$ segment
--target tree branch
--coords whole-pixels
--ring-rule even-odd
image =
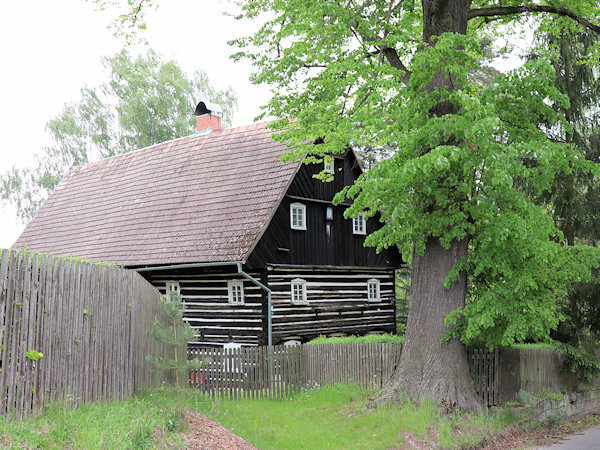
[[[400,78],[404,84],[408,84],[409,78],[410,80],[411,71],[403,64],[394,48],[385,46],[386,47],[381,47],[381,52],[385,57],[390,65],[395,68],[403,71],[404,75]]]
[[[569,17],[585,27],[597,33],[600,33],[600,26],[592,23],[587,19],[566,8],[557,8],[552,6],[534,5],[522,5],[518,6],[494,7],[473,9],[468,12],[468,20],[478,17],[488,17],[512,15],[527,13],[548,13],[561,16]]]

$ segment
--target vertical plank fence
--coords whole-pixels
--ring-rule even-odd
[[[172,360],[175,351],[181,360],[186,359],[185,348],[173,349],[158,342],[146,333],[156,320],[165,320],[160,309],[160,293],[134,271],[15,250],[2,250],[0,256],[0,415],[20,418],[38,410],[45,404],[56,401],[67,401],[74,404],[104,400],[122,400],[133,394],[136,389],[156,385],[166,378],[172,382],[172,375],[150,371],[146,359],[147,354]]]
[[[269,379],[269,358],[268,347],[245,347],[234,349],[201,348],[188,350],[189,359],[198,359],[202,364],[200,368],[189,372],[189,384],[204,393],[213,397],[220,396],[231,398],[285,398],[291,393],[302,388],[310,388],[341,383],[352,383],[368,389],[380,389],[391,377],[400,359],[401,346],[394,344],[360,343],[348,343],[344,344],[331,344],[284,346],[273,346],[273,378]],[[476,391],[486,406],[498,405],[498,351],[473,350],[468,355]]]
[[[285,398],[293,392],[305,387],[313,387],[339,383],[353,383],[370,389],[379,388],[390,378],[399,360],[401,346],[392,344],[361,343],[341,344],[278,346],[273,347],[272,379],[269,375],[270,369],[269,347],[245,347],[234,349],[189,349],[188,354],[190,359],[197,359],[202,362],[201,368],[189,372],[189,384],[212,396],[224,396],[232,398]]]
[[[499,369],[498,367],[499,353],[498,349],[491,351],[478,349],[469,351],[468,357],[471,369],[471,374],[474,381],[475,389],[485,406],[498,406],[499,402],[498,394],[499,388]]]

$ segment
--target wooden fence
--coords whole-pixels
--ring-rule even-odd
[[[0,262],[0,414],[21,418],[50,402],[66,400],[75,404],[103,400],[121,400],[133,394],[137,388],[156,385],[169,375],[150,371],[145,359],[148,354],[172,360],[174,350],[155,340],[146,333],[156,319],[165,320],[161,315],[159,292],[133,271],[50,256],[12,250],[1,250]],[[185,349],[180,347],[179,352],[185,359]]]
[[[270,370],[268,347],[245,347],[233,349],[188,349],[188,357],[192,359],[197,358],[203,362],[201,368],[190,372],[189,380],[190,385],[211,396],[225,396],[231,398],[285,398],[292,392],[300,389],[339,383],[354,383],[369,389],[379,389],[390,379],[400,359],[401,346],[396,344],[357,343],[333,344],[282,346],[273,346],[273,366]],[[498,405],[498,353],[477,350],[469,353],[469,360],[476,390],[485,405],[489,406]],[[274,376],[268,377],[271,369]]]
[[[190,373],[190,384],[211,395],[224,395],[234,398],[272,397],[277,398],[286,397],[292,392],[304,387],[312,387],[340,383],[354,383],[367,388],[380,388],[391,376],[400,356],[400,346],[393,344],[361,343],[343,344],[281,346],[274,346],[272,369],[269,359],[268,347],[245,347],[234,349],[190,349],[188,352],[190,359],[196,358],[204,362],[201,368]],[[272,377],[268,376],[272,370]]]
[[[486,350],[473,350],[469,351],[468,355],[471,371],[471,375],[474,381],[476,391],[485,405],[490,406],[497,406],[499,401],[499,352],[497,349],[491,352]]]

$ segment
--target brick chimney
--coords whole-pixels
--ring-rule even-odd
[[[194,113],[197,116],[196,121],[197,134],[207,134],[211,132],[220,130],[222,126],[221,122],[222,110],[218,105],[214,105],[207,102],[198,102],[198,104]]]

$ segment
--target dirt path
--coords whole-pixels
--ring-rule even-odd
[[[189,426],[190,431],[183,436],[186,448],[194,450],[198,449],[207,450],[255,450],[257,449],[223,426],[213,421],[202,415],[192,412],[188,412],[185,419]]]

